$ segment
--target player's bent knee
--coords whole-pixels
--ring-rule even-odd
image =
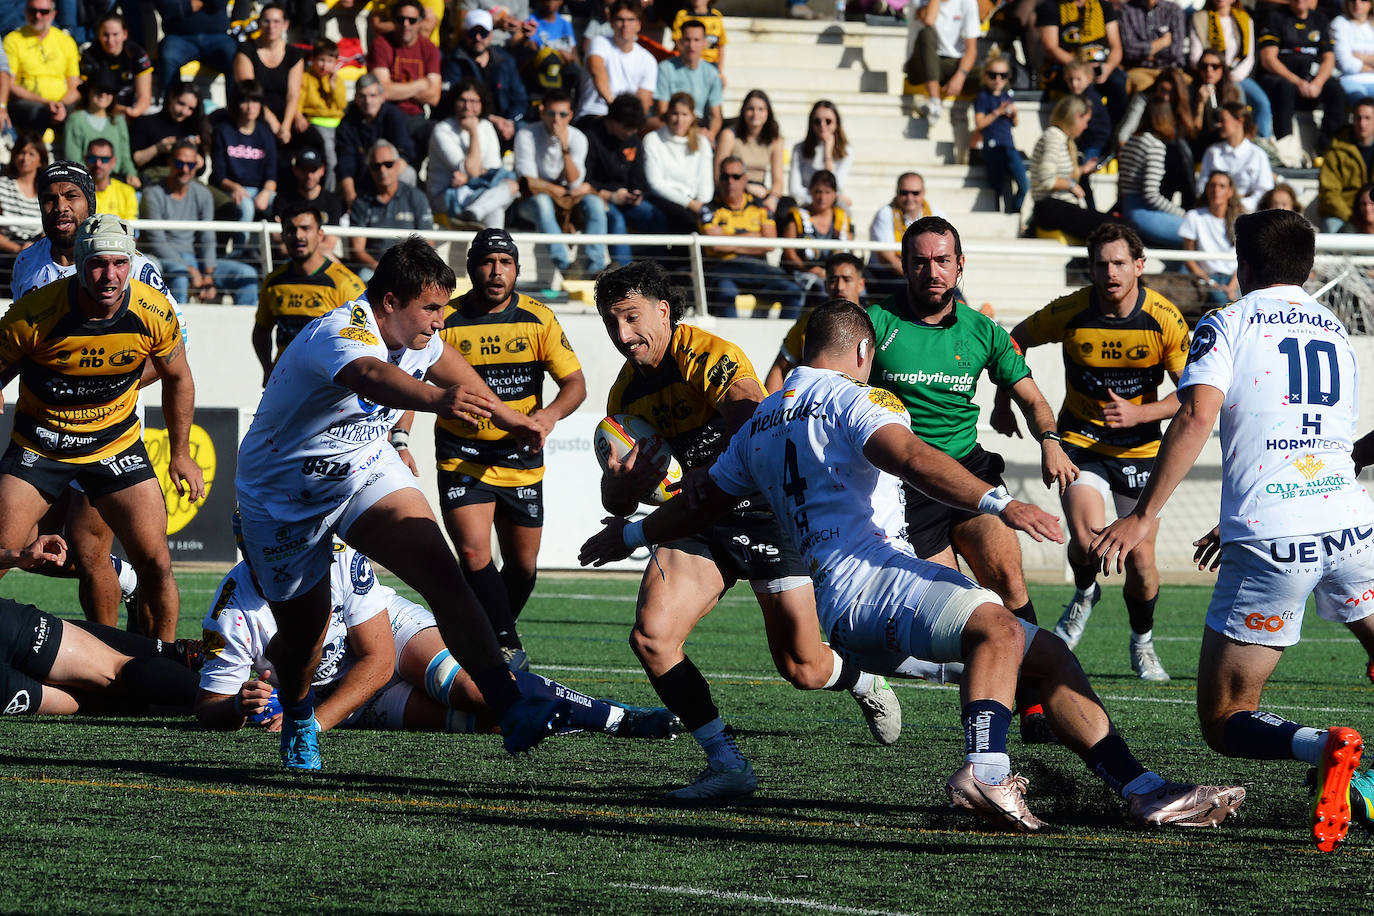
[[[804,660],[785,653],[774,658],[776,670],[795,689],[806,691],[822,689],[828,683],[834,664],[833,656],[827,652],[823,663],[817,660]]]

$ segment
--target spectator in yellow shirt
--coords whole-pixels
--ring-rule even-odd
[[[338,76],[339,52],[337,43],[327,38],[320,38],[314,44],[310,61],[303,76],[300,106],[296,116],[295,131],[298,136],[306,135],[309,130],[319,137],[318,151],[323,153],[325,165],[325,187],[332,192],[336,186],[336,167],[335,132],[341,121],[347,104],[346,90],[343,79]]]
[[[96,191],[96,213],[106,213],[115,215],[125,220],[135,220],[139,214],[139,204],[135,190],[128,184],[112,177],[116,162],[115,150],[110,141],[104,138],[94,138],[88,143],[85,155],[85,162],[94,179]]]
[[[57,0],[26,0],[26,25],[4,36],[3,47],[13,78],[9,101],[11,118],[16,128],[41,130],[64,121],[69,107],[77,104],[80,79],[80,54],[75,42],[67,32],[53,27]]]

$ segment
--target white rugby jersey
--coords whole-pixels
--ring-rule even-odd
[[[1341,530],[1374,522],[1374,507],[1364,486],[1355,479],[1351,453],[1357,425],[1359,386],[1357,362],[1343,325],[1336,316],[1296,285],[1255,290],[1229,306],[1212,311],[1197,325],[1179,389],[1203,383],[1226,393],[1220,416],[1223,467],[1221,534],[1223,542],[1293,536]]]
[[[904,405],[892,392],[862,384],[838,372],[800,366],[787,377],[782,390],[766,398],[710,470],[713,481],[732,497],[761,491],[807,564],[816,589],[821,623],[826,632],[864,590],[873,572],[879,569],[896,553],[912,555],[905,533],[905,509],[900,479],[875,467],[863,454],[864,445],[879,428],[891,424],[909,429],[909,416]]]
[[[64,266],[53,262],[50,239],[43,237],[23,251],[15,258],[11,283],[12,297],[16,301],[34,290],[48,285],[62,278],[74,276],[76,271],[75,264]],[[136,251],[131,262],[130,278],[138,280],[154,288],[166,297],[177,315],[181,327],[183,344],[187,342],[187,331],[184,315],[179,305],[167,287],[157,265],[140,252]]]
[[[247,562],[241,562],[226,575],[203,622],[203,661],[200,688],[219,695],[235,695],[252,672],[272,670],[271,683],[277,684],[274,667],[266,657],[267,644],[278,629],[268,603],[255,586]],[[330,572],[332,608],[320,662],[311,683],[318,688],[341,679],[352,665],[346,640],[347,630],[387,611],[397,597],[393,589],[378,582],[370,560],[336,540]]]
[[[240,502],[252,501],[282,522],[296,522],[329,513],[365,484],[371,468],[391,446],[386,436],[403,412],[373,403],[334,381],[336,373],[355,360],[369,356],[394,365],[420,380],[443,353],[444,343],[436,332],[423,349],[404,348],[390,353],[383,340],[366,295],[312,321],[284,351],[271,374],[253,420],[239,450],[236,484]]]

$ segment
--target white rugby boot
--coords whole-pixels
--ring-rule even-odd
[[[1076,589],[1073,598],[1065,609],[1053,632],[1064,641],[1070,650],[1075,649],[1081,638],[1094,607],[1101,597],[1101,586],[1094,582],[1090,591],[1084,592]]]

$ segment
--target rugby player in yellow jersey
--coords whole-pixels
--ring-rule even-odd
[[[514,435],[484,420],[475,425],[464,420],[439,418],[435,425],[438,485],[444,524],[458,552],[464,575],[487,613],[508,663],[527,670],[528,662],[514,624],[534,588],[543,523],[543,451],[523,448]],[[519,268],[517,247],[505,229],[486,228],[475,237],[467,253],[467,271],[474,287],[450,302],[439,335],[471,364],[497,397],[517,412],[528,415],[545,437],[586,399],[586,385],[581,366],[554,314],[543,304],[514,290]],[[542,392],[545,373],[552,376],[559,390],[551,403],[543,404]],[[499,572],[492,558],[491,535],[494,524],[503,564]]]
[[[762,612],[772,656],[778,672],[798,689],[848,690],[856,698],[876,740],[889,745],[900,736],[900,706],[887,682],[846,661],[822,642],[809,572],[758,494],[738,501],[731,512],[704,533],[657,547],[642,580],[630,643],[664,705],[681,719],[708,755],[708,765],[695,782],[668,795],[679,801],[709,802],[750,794],[758,787],[753,768],[740,751],[712,699],[709,684],[683,650],[686,638],[736,580],[749,579]],[[693,499],[705,473],[735,431],[748,422],[765,394],[749,360],[735,344],[682,322],[682,300],[657,262],[644,261],[601,274],[596,283],[595,302],[612,342],[627,361],[609,392],[607,414],[635,414],[650,423],[667,441],[685,470],[682,499]],[[621,463],[610,457],[601,485],[603,507],[618,517],[628,517],[663,475],[648,462],[640,462],[638,444]]]
[[[824,261],[825,270],[824,287],[827,299],[845,299],[863,307],[866,284],[863,261],[850,252],[832,252]],[[787,374],[801,362],[806,328],[811,312],[807,309],[787,331],[774,363],[768,371],[765,382],[766,392],[771,393],[780,389]]]
[[[1095,580],[1097,564],[1088,547],[1106,523],[1106,502],[1111,499],[1118,517],[1128,516],[1149,480],[1161,440],[1161,422],[1173,417],[1180,404],[1174,392],[1161,399],[1158,390],[1166,372],[1176,385],[1188,358],[1189,336],[1184,318],[1169,300],[1138,282],[1144,270],[1143,243],[1133,229],[1112,222],[1096,229],[1087,239],[1093,285],[1054,301],[1018,324],[1011,337],[1023,351],[1045,343],[1062,342],[1067,394],[1058,418],[1058,436],[1080,474],[1061,495],[1070,533],[1067,553],[1077,589],[1054,631],[1074,648],[1102,591]],[[1153,647],[1152,629],[1159,585],[1154,549],[1158,526],[1157,518],[1127,559],[1123,592],[1131,629],[1130,654],[1133,671],[1144,680],[1165,681],[1169,679]],[[1016,432],[1005,389],[1000,390],[991,420],[996,430]]]
[[[323,214],[309,202],[302,200],[289,203],[281,212],[282,238],[289,260],[267,276],[261,290],[251,339],[254,350],[263,369],[264,388],[276,358],[309,322],[344,303],[363,296],[365,288],[360,278],[342,264],[328,257],[324,249]],[[275,329],[276,357],[272,354],[272,338]]]
[[[173,642],[180,605],[166,537],[166,504],[145,448],[135,407],[145,362],[149,360],[164,384],[163,403],[170,441],[169,477],[179,493],[195,502],[204,496],[204,477],[189,453],[189,433],[194,407],[194,386],[175,311],[162,293],[128,276],[135,250],[131,228],[116,217],[97,214],[79,225],[74,245],[77,273],[23,296],[0,320],[0,376],[17,366],[21,383],[11,444],[0,459],[0,548],[19,548],[29,541],[34,525],[71,481],[77,481],[127,550],[140,580],[156,639]]]

